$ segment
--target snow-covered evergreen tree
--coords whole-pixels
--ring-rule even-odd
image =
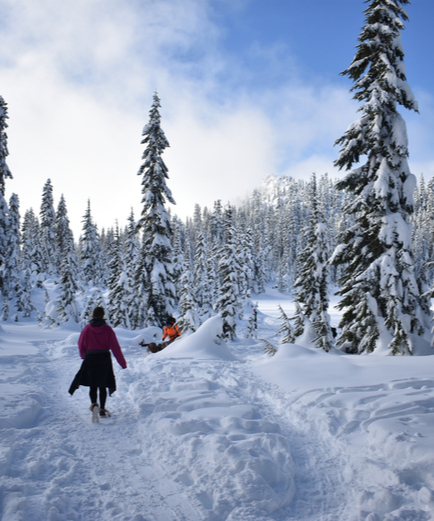
[[[247,339],[248,338],[257,338],[257,326],[255,318],[255,313],[253,312],[249,317],[247,326],[244,337]]]
[[[10,308],[9,304],[10,300],[8,297],[9,296],[5,296],[3,304],[2,313],[2,319],[3,321],[7,321],[9,317],[10,309]]]
[[[279,342],[280,344],[291,343],[295,343],[295,337],[293,325],[291,323],[291,319],[287,315],[279,303],[278,307],[280,312],[279,321],[280,319],[280,326],[277,332],[278,335],[282,334],[283,335]]]
[[[59,295],[56,300],[57,322],[61,323],[70,321],[79,322],[80,313],[78,304],[76,297],[79,286],[76,280],[77,264],[73,241],[65,245],[63,260],[60,267],[59,277],[60,277],[59,286]]]
[[[194,300],[198,308],[200,314],[208,314],[212,308],[210,281],[208,277],[208,249],[204,232],[201,228],[197,233],[197,241],[196,243],[193,276],[194,284],[193,288]]]
[[[115,231],[112,253],[111,251],[111,261],[109,266],[110,270],[110,276],[107,284],[110,291],[109,294],[108,311],[109,311],[111,325],[114,327],[121,325],[127,328],[131,327],[129,311],[130,311],[130,300],[132,292],[131,281],[128,275],[124,252],[123,238],[119,231],[118,225]]]
[[[89,199],[86,211],[82,221],[83,225],[83,233],[79,241],[80,260],[83,279],[85,284],[96,285],[100,282],[102,277],[101,254],[102,251],[100,237],[98,232],[97,225],[92,221],[90,201]]]
[[[52,276],[56,269],[56,265],[55,267],[57,257],[56,244],[56,234],[55,225],[56,217],[53,202],[52,187],[51,180],[48,179],[43,188],[42,200],[40,214],[41,243],[43,256],[43,269],[46,274]]]
[[[169,145],[160,124],[161,117],[159,112],[160,100],[156,92],[153,98],[153,104],[149,113],[150,117],[149,122],[143,129],[143,139],[141,143],[147,145],[142,157],[143,162],[137,174],[142,176],[142,199],[143,207],[139,225],[143,230],[142,254],[147,284],[146,293],[148,312],[148,317],[153,316],[154,324],[161,327],[168,316],[172,315],[176,297],[176,292],[173,280],[174,274],[173,267],[172,238],[173,234],[169,215],[164,206],[166,201],[176,204],[166,183],[168,176],[168,170],[162,158],[163,152]]]
[[[352,193],[354,198],[344,211],[354,217],[354,223],[342,236],[334,254],[333,263],[346,265],[341,281],[339,308],[345,310],[340,325],[342,332],[337,344],[351,352],[374,351],[381,330],[384,326],[392,337],[389,346],[391,354],[413,354],[415,335],[423,335],[431,314],[427,300],[421,296],[415,274],[409,217],[413,210],[413,195],[415,180],[407,165],[408,146],[405,122],[397,110],[397,104],[417,112],[417,105],[406,79],[400,34],[408,17],[403,7],[409,0],[371,0],[365,12],[365,24],[360,35],[358,49],[351,65],[344,73],[354,81],[354,98],[365,104],[360,108],[361,116],[336,143],[342,146],[335,165],[350,171],[362,156],[367,156],[366,163],[347,174],[336,186]]]
[[[294,285],[294,292],[295,300],[299,306],[297,310],[301,310],[304,319],[308,318],[315,332],[315,342],[318,347],[322,347],[325,351],[329,351],[333,341],[328,313],[328,284],[329,276],[327,262],[330,254],[330,250],[327,227],[318,205],[316,177],[313,173],[310,185],[310,215],[308,223],[303,231],[305,247],[297,256],[297,268],[298,276]],[[301,326],[297,331],[297,336],[300,335]],[[297,323],[302,324],[301,320]]]
[[[100,288],[95,287],[88,291],[85,295],[83,307],[80,317],[80,324],[84,327],[89,322],[92,317],[92,313],[95,307],[105,307],[105,302]]]
[[[125,308],[125,312],[128,317],[129,324],[132,329],[136,329],[140,327],[140,323],[138,311],[139,307],[139,294],[135,290],[135,277],[140,249],[138,238],[138,231],[132,208],[128,221],[128,227],[126,228],[124,242],[125,272],[128,291],[124,292]]]
[[[214,201],[214,209],[210,221],[210,228],[211,234],[210,239],[218,244],[221,244],[223,240],[223,211],[222,207],[221,200]]]
[[[77,293],[80,287],[78,280],[78,260],[76,255],[73,234],[70,228],[65,200],[62,195],[55,219],[54,231],[57,248],[52,250],[59,248],[61,261],[58,270],[60,279],[59,284],[59,294],[56,300],[57,323],[61,323],[70,321],[79,322],[80,314],[78,303],[76,299]],[[52,262],[53,267],[56,262]]]
[[[221,256],[218,269],[221,281],[220,293],[215,303],[215,310],[220,313],[223,319],[223,331],[224,337],[232,340],[236,335],[236,317],[240,309],[243,295],[240,295],[239,286],[240,267],[238,263],[236,252],[236,231],[234,226],[232,206],[228,205],[225,209],[225,242],[222,248]]]
[[[29,268],[31,275],[30,282],[32,286],[36,285],[37,287],[42,288],[42,283],[44,278],[43,259],[43,255],[40,237],[40,227],[38,218],[35,215],[32,208],[31,208],[25,212],[22,227],[22,253],[21,258],[23,271]]]
[[[7,255],[5,256],[3,265],[1,269],[3,278],[3,293],[10,298],[15,297],[20,290],[20,248],[21,242],[20,223],[19,202],[17,194],[12,194],[9,203],[9,212],[6,249]]]
[[[221,256],[222,251],[222,247],[218,240],[214,239],[212,243],[211,250],[210,254],[208,258],[208,269],[207,274],[210,287],[211,301],[215,304],[216,301],[220,293],[221,287],[221,283],[219,269],[219,264]]]
[[[32,302],[32,288],[31,279],[32,275],[29,266],[23,271],[23,280],[21,281],[21,285],[17,295],[16,303],[16,307],[17,311],[22,313],[25,318],[30,317],[35,308]]]
[[[56,259],[55,257],[56,270],[59,271],[63,258],[62,252],[69,247],[66,245],[73,239],[73,235],[69,225],[69,220],[67,210],[66,202],[63,194],[62,194],[59,201],[55,217],[55,223]]]
[[[7,111],[7,105],[1,95],[0,98],[0,292],[4,293],[3,270],[4,259],[7,254],[9,221],[8,214],[8,207],[5,198],[5,180],[8,178],[12,179],[12,175],[6,162],[6,157],[8,156],[7,139],[6,129],[8,126],[6,122],[8,118]]]
[[[176,295],[179,296],[181,287],[180,281],[181,277],[184,272],[184,263],[185,265],[183,247],[182,247],[184,231],[182,221],[178,218],[176,216],[173,220],[173,266],[174,280],[176,291]]]
[[[184,272],[181,277],[179,307],[179,314],[180,316],[177,322],[179,327],[183,333],[196,331],[200,324],[200,321],[196,312],[196,304],[194,296],[194,277],[191,263],[188,243],[186,243],[186,250],[185,254],[186,259]]]
[[[248,229],[246,224],[242,223],[238,228],[238,237],[236,253],[239,266],[240,266],[239,289],[244,298],[244,304],[247,304],[251,296],[253,289],[254,262],[253,243],[253,235],[250,229]]]

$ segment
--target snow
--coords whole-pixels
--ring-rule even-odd
[[[132,331],[117,327],[116,332],[129,366],[124,371],[114,362],[118,389],[106,404],[113,416],[92,425],[87,388],[82,387],[71,397],[66,391],[80,364],[77,346],[79,332],[65,326],[44,330],[33,321],[3,322],[0,332],[0,518],[5,521],[23,520],[240,521],[386,521],[434,519],[434,356],[392,357],[380,352],[369,355],[347,355],[335,350],[328,354],[309,345],[286,344],[278,346],[279,303],[288,315],[294,311],[290,297],[268,288],[267,293],[251,297],[258,311],[258,336],[279,347],[274,358],[264,354],[260,340],[243,338],[248,319],[237,322],[238,339],[227,343],[220,341],[221,319],[218,315],[206,321],[197,332],[178,340],[159,353],[149,356],[138,342],[157,338],[162,332],[157,328]],[[337,324],[338,313],[332,305],[330,311],[332,323]]]
[[[181,338],[167,347],[166,349],[156,354],[163,358],[171,358],[173,359],[180,358],[184,359],[189,358],[196,360],[222,360],[233,361],[238,359],[231,352],[224,341],[221,339],[223,332],[223,322],[221,316],[214,316],[206,321],[199,330],[185,338]]]

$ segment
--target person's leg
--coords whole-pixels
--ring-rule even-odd
[[[90,396],[91,404],[89,408],[92,413],[92,423],[99,422],[99,416],[98,416],[100,409],[98,406],[97,401],[97,387],[90,387],[89,396]]]
[[[107,389],[104,387],[100,387],[99,389],[100,405],[101,409],[105,409],[105,404],[107,397]]]
[[[89,396],[90,396],[91,404],[93,404],[97,403],[97,387],[90,387]]]

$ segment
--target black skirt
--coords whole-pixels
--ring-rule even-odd
[[[110,397],[116,389],[116,383],[112,364],[111,353],[107,350],[95,350],[93,351],[88,351],[82,363],[79,371],[76,375],[69,389],[71,396],[80,385],[91,387],[109,388]]]

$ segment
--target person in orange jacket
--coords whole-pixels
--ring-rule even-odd
[[[176,321],[174,317],[170,317],[167,319],[167,323],[163,331],[163,336],[162,338],[164,342],[167,338],[169,340],[163,343],[167,344],[165,346],[165,347],[168,345],[181,335],[181,333],[177,325],[176,326]]]
[[[139,345],[149,348],[147,350],[148,353],[156,353],[162,350],[170,344],[177,338],[181,336],[181,333],[177,325],[175,325],[176,321],[172,316],[167,319],[167,323],[163,330],[163,341],[159,344],[154,343],[156,342],[146,343],[145,344],[145,340],[142,340]],[[165,341],[166,337],[169,340]]]

